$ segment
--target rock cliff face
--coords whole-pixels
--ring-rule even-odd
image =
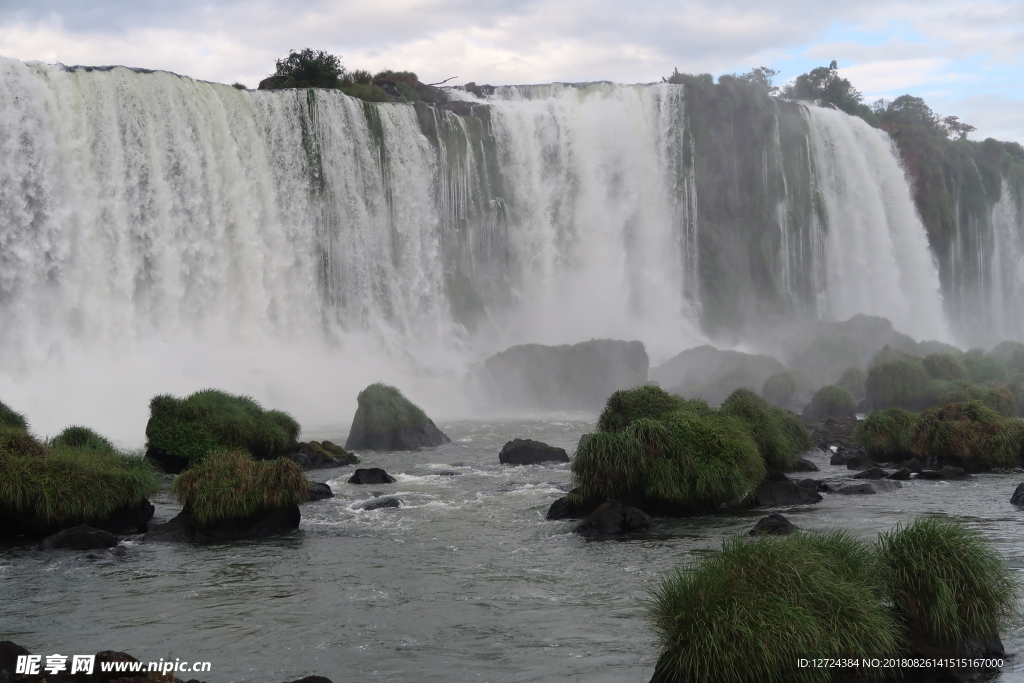
[[[645,384],[648,377],[649,361],[643,342],[606,339],[597,339],[573,345],[549,346],[534,344],[515,346],[488,358],[484,363],[481,379],[487,394],[493,402],[504,407],[524,409],[576,409],[599,408],[613,391]]]

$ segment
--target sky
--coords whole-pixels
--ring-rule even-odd
[[[511,84],[605,80],[627,83],[656,82],[677,68],[682,72],[728,74],[763,65],[778,70],[777,85],[836,59],[842,74],[871,102],[908,93],[925,99],[936,113],[955,116],[979,129],[971,137],[1024,141],[1024,0],[1012,2],[989,0],[849,0],[845,2],[738,0],[525,0],[293,0],[287,3],[262,1],[132,0],[0,0],[0,56],[86,66],[115,64],[171,71],[203,80],[256,86],[289,50],[310,47],[338,54],[348,69],[415,71],[423,82]]]

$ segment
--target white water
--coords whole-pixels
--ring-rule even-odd
[[[0,396],[47,435],[71,423],[86,423],[128,445],[141,445],[151,395],[164,392],[183,394],[207,386],[248,394],[311,425],[344,423],[353,415],[355,394],[372,380],[395,382],[436,417],[466,414],[470,409],[452,388],[469,364],[516,342],[566,343],[597,337],[642,339],[655,362],[703,341],[697,321],[698,220],[693,168],[683,168],[683,89],[678,86],[551,86],[504,90],[490,100],[493,147],[472,148],[467,120],[446,112],[430,112],[439,128],[453,133],[435,147],[421,131],[414,107],[398,104],[366,106],[339,93],[246,92],[163,73],[141,74],[124,69],[88,72],[0,59]],[[809,113],[818,175],[830,219],[817,269],[826,283],[818,315],[840,319],[859,312],[889,316],[901,330],[919,337],[947,338],[937,278],[906,182],[885,137],[846,115],[814,109]],[[500,191],[483,192],[488,163],[498,170]],[[454,301],[475,300],[463,316]]]
[[[991,260],[992,283],[991,306],[991,319],[996,339],[1024,340],[1024,310],[1020,307],[1024,299],[1024,219],[1011,194],[1010,188],[1004,180],[999,202],[993,207],[991,219],[993,236],[993,244]]]

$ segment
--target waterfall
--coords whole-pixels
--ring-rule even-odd
[[[484,100],[457,91],[446,106],[365,103],[334,91],[241,91],[164,72],[64,67],[0,59],[0,399],[26,413],[42,435],[79,421],[132,445],[141,444],[149,396],[217,386],[292,412],[306,425],[345,423],[352,415],[357,390],[378,379],[397,383],[436,416],[467,414],[471,408],[450,388],[469,365],[514,343],[571,343],[596,337],[642,340],[655,363],[708,339],[709,319],[740,333],[764,291],[778,291],[769,314],[842,319],[856,313],[884,314],[904,332],[926,338],[948,338],[936,270],[902,170],[885,135],[839,112],[768,101],[763,143],[733,136],[721,179],[713,172],[707,132],[695,123],[695,96],[678,84],[502,87]],[[750,187],[757,226],[729,213],[730,204],[747,201]],[[750,150],[755,184],[740,184]],[[999,278],[1010,282],[1019,265],[1002,262]],[[766,263],[764,274],[748,275],[755,255]],[[729,317],[718,315],[726,300],[741,303]]]
[[[998,338],[1018,340],[1024,339],[1024,311],[1021,306],[1024,296],[1024,214],[1005,179],[1002,184],[1000,200],[992,207],[991,216],[993,243],[991,262],[991,284],[990,311],[993,329]]]

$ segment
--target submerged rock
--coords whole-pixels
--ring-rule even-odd
[[[946,466],[939,470],[923,470],[916,475],[916,479],[933,480],[958,480],[973,479],[974,477],[962,468],[950,466]]]
[[[599,507],[599,502],[590,503],[582,506],[575,506],[570,504],[567,497],[562,497],[552,503],[546,515],[546,519],[550,520],[569,519],[579,519],[587,516]]]
[[[39,549],[50,549],[86,550],[112,548],[117,545],[118,540],[112,533],[82,524],[78,526],[63,530],[53,535],[47,537],[41,542]]]
[[[755,494],[758,505],[769,507],[793,505],[819,502],[823,499],[817,491],[817,483],[812,480],[808,479],[796,483],[789,481],[767,481],[756,489]]]
[[[145,535],[145,541],[184,542],[223,541],[260,538],[289,532],[298,528],[302,516],[297,505],[287,507],[261,510],[246,518],[226,520],[207,526],[200,525],[187,511],[183,511],[167,523],[155,526]]]
[[[612,500],[601,505],[576,527],[576,532],[588,536],[603,536],[618,535],[635,532],[653,531],[656,527],[651,517],[638,508],[628,507],[618,501]]]
[[[807,458],[801,458],[797,463],[793,470],[795,472],[815,472],[820,471],[819,467],[813,462]]]
[[[155,509],[154,505],[146,498],[133,505],[127,505],[117,510],[104,519],[89,522],[89,526],[116,534],[144,533],[150,520],[152,519]]]
[[[305,470],[324,469],[356,464],[360,461],[356,456],[335,445],[328,441],[322,443],[314,442],[298,443],[287,452],[285,456],[300,465]]]
[[[1022,483],[1017,486],[1010,500],[1011,504],[1019,506],[1024,506],[1024,483]]]
[[[385,508],[399,508],[404,503],[399,498],[389,497],[368,502],[362,506],[362,509],[367,511]]]
[[[547,462],[569,462],[570,460],[565,449],[554,447],[538,441],[532,440],[514,439],[505,444],[499,454],[499,460],[500,464],[519,465],[529,465]]]
[[[886,478],[886,472],[880,467],[875,466],[868,469],[864,470],[853,476],[854,479],[870,479],[874,480]]]
[[[879,480],[843,486],[836,491],[836,493],[846,495],[877,494],[875,493],[889,492],[902,487],[898,481],[884,480]]]
[[[787,519],[782,515],[778,513],[772,513],[758,521],[754,528],[749,533],[749,535],[760,535],[764,534],[775,535],[787,535],[792,534],[795,530],[795,526]]]
[[[893,472],[886,477],[887,479],[894,480],[899,480],[901,481],[910,479],[912,473],[910,469],[906,467],[904,467],[901,469]]]
[[[310,492],[309,501],[317,501],[332,498],[334,497],[333,491],[327,483],[315,483],[310,486]]]
[[[360,468],[355,471],[352,476],[348,479],[348,483],[362,485],[385,484],[396,482],[396,479],[391,476],[384,470],[380,468]]]
[[[857,454],[850,457],[845,462],[847,469],[856,470],[868,470],[877,467],[878,463],[866,455]]]

